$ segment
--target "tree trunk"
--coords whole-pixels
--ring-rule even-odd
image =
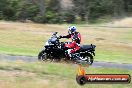
[[[36,4],[37,5],[38,5],[40,11],[40,15],[43,16],[44,15],[46,10],[45,5],[45,4],[44,0],[32,0],[32,2]]]

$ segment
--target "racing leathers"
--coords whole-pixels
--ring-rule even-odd
[[[80,49],[81,36],[79,32],[74,32],[76,33],[69,34],[65,36],[61,36],[61,38],[71,38],[72,42],[70,42],[67,44],[65,44],[65,47],[69,48],[68,51],[68,55],[71,60],[71,58],[73,53],[74,53]]]

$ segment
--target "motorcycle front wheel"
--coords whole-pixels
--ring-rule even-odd
[[[41,50],[43,51],[39,52],[38,56],[38,60],[41,61],[46,61],[47,59],[47,53],[46,55],[45,50]]]

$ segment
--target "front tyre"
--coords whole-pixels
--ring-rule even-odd
[[[41,61],[46,61],[47,59],[47,53],[46,55],[45,50],[41,50],[43,51],[39,52],[38,56],[38,60]]]

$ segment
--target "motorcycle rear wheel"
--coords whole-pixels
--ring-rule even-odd
[[[92,55],[88,53],[89,54],[85,54],[81,56],[83,57],[80,57],[80,62],[90,65],[92,65],[93,61],[93,56]]]
[[[93,56],[91,54],[84,57],[88,59],[84,60],[87,61],[88,64],[91,65],[92,65],[93,61]]]

